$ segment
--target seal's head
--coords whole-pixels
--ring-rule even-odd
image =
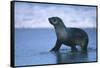
[[[49,21],[52,25],[56,25],[60,23],[61,22],[63,21],[58,17],[51,17],[47,19],[49,20]]]

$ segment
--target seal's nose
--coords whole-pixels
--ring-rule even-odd
[[[50,22],[50,20],[52,18],[48,18]]]

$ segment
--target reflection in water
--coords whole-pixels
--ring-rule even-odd
[[[80,62],[87,62],[88,60],[88,53],[74,52],[69,52],[71,51],[67,52],[63,52],[59,51],[60,52],[54,52],[52,53],[56,56],[56,60],[57,64],[62,63],[67,63]]]
[[[31,52],[24,56],[25,55],[21,56],[17,56],[17,58],[20,60],[15,63],[17,63],[16,66],[32,65],[38,65],[51,64],[55,64],[70,63],[83,62],[87,62],[96,61],[96,50],[94,49],[88,49],[88,52],[86,53],[81,53],[80,51],[76,52],[71,52],[70,49],[67,50],[63,49],[65,50],[61,50],[58,52],[45,52],[35,53]],[[25,61],[22,61],[23,60]]]

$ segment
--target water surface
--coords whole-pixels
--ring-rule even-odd
[[[55,53],[56,52],[49,52],[51,48],[52,49],[54,46],[56,41],[56,37],[55,32],[53,29],[49,29],[45,28],[46,29],[15,29],[15,65],[18,66],[31,65],[35,65],[50,64],[68,63],[79,62],[87,62],[96,61],[96,31],[95,27],[94,29],[90,28],[92,29],[88,28],[90,29],[83,29],[88,33],[89,39],[88,50],[87,54],[84,54],[79,51],[80,52],[73,53],[71,52],[70,47],[63,45],[62,46],[60,49],[60,51]]]

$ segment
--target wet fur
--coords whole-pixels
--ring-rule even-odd
[[[66,27],[61,19],[62,18],[56,17],[51,17],[50,19],[49,17],[49,22],[54,26],[57,38],[57,40],[55,46],[50,50],[53,51],[58,51],[60,48],[62,44],[64,44],[71,47],[71,49],[73,52],[77,51],[76,45],[79,45],[81,47],[81,51],[83,52],[87,52],[88,42],[88,37],[87,33],[83,30],[78,28],[68,28]]]

